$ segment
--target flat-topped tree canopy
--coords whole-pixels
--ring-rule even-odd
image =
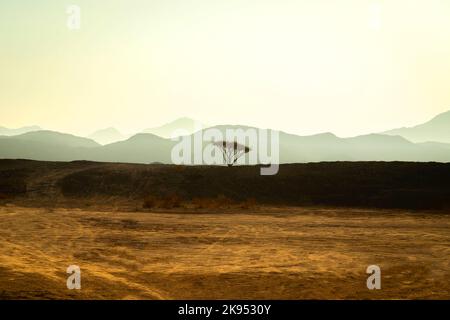
[[[234,165],[239,158],[250,151],[250,148],[244,145],[240,144],[236,141],[230,142],[232,141],[218,141],[213,143],[213,145],[217,147],[222,151],[224,163],[230,167]]]

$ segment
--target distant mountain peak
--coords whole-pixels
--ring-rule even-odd
[[[310,137],[327,138],[339,138],[336,135],[330,132],[323,132],[325,133],[320,133],[308,136]]]
[[[450,121],[450,110],[448,111],[447,111],[437,115],[431,120],[429,121],[442,121],[442,120],[446,121]]]
[[[427,122],[411,127],[407,127],[399,128],[383,132],[383,134],[392,135],[398,135],[404,137],[404,138],[413,142],[427,142],[431,141],[445,143],[450,143],[450,110],[437,115],[433,118]]]
[[[13,136],[23,134],[29,132],[37,131],[42,130],[42,128],[38,126],[34,125],[32,126],[26,126],[18,128],[9,128],[0,126],[0,135],[9,136]]]
[[[411,142],[405,138],[399,135],[389,135],[372,133],[370,134],[362,135],[351,138],[347,138],[346,140],[351,141],[363,141],[377,143],[398,143],[406,145],[412,144],[412,142]]]
[[[148,141],[154,139],[166,140],[163,138],[154,134],[148,133],[138,133],[134,135],[133,135],[126,140],[127,141]]]
[[[168,123],[168,124],[175,123],[185,122],[186,123],[191,123],[200,122],[196,120],[188,117],[181,117],[179,118],[178,118]]]
[[[113,127],[107,127],[109,128],[101,129],[96,131],[87,137],[103,145],[113,143],[119,141],[125,140],[127,137],[120,132],[120,131]]]
[[[197,131],[206,127],[208,127],[199,121],[186,117],[181,117],[161,126],[157,127],[149,128],[142,131],[141,133],[149,133],[165,138],[170,138],[175,135],[191,134]]]
[[[119,130],[115,129],[117,128],[111,127],[106,127],[108,128],[101,129],[94,132],[95,135],[95,133],[104,132],[113,132],[120,133]]]

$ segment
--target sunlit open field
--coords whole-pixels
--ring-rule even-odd
[[[273,208],[249,210],[234,213],[132,212],[102,211],[58,208],[54,209],[18,207],[12,205],[0,206],[0,299],[72,298],[79,299],[325,299],[433,298],[444,299],[450,297],[450,220],[448,214],[439,213],[360,209],[300,208]],[[368,290],[366,286],[366,267],[373,264],[381,266],[382,290]],[[66,270],[69,265],[78,265],[81,269],[81,290],[68,290],[66,286]]]

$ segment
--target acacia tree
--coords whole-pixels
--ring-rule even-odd
[[[213,145],[217,147],[221,150],[223,156],[224,164],[225,164],[229,167],[233,166],[239,158],[250,151],[250,148],[246,146],[240,144],[235,141],[234,142],[224,141],[217,141],[219,142],[214,142]]]

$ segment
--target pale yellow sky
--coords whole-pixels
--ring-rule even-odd
[[[46,128],[84,135],[98,129],[111,126],[130,133],[161,124],[182,116],[192,117],[209,124],[236,123],[274,128],[299,134],[309,134],[327,131],[346,136],[378,131],[420,123],[450,108],[450,0],[316,0],[312,1],[264,0],[110,0],[106,1],[78,0],[68,1],[19,0],[0,3],[0,126],[15,127],[36,124]],[[66,27],[66,8],[70,3],[81,7],[81,30],[73,31]]]

